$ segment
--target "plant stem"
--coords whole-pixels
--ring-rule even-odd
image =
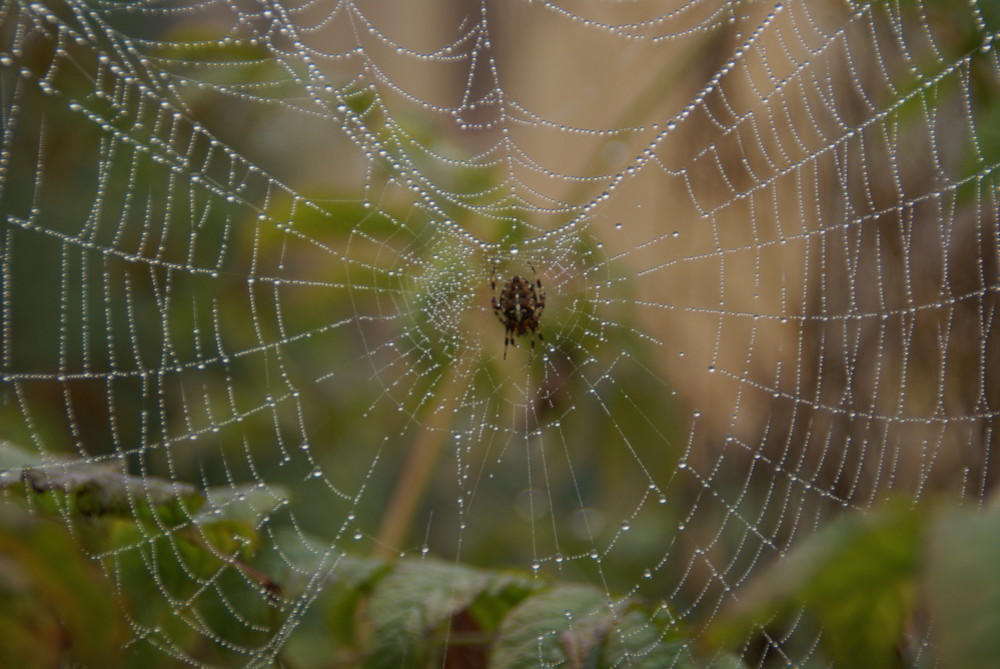
[[[464,392],[469,376],[468,363],[462,364],[463,356],[457,356],[448,367],[433,399],[428,403],[424,414],[419,422],[420,427],[395,487],[379,528],[373,553],[375,557],[388,558],[397,555],[400,547],[405,540],[419,505],[424,496],[453,418],[455,405]]]

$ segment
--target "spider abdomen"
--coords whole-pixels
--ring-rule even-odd
[[[504,284],[498,296],[494,295],[491,299],[491,304],[496,315],[505,328],[505,338],[504,359],[508,345],[516,345],[516,337],[524,335],[530,331],[532,335],[531,346],[534,347],[534,336],[536,331],[540,340],[544,342],[542,335],[537,331],[538,323],[545,305],[545,294],[540,281],[536,276],[534,282],[515,274],[511,279]],[[497,286],[496,281],[496,267],[490,284],[495,294]]]

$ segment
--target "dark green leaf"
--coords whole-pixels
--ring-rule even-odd
[[[202,504],[203,500],[192,485],[180,482],[173,482],[154,477],[141,478],[128,475],[115,465],[58,464],[42,466],[26,466],[21,471],[21,478],[26,489],[39,497],[38,502],[47,510],[61,509],[65,503],[70,511],[88,516],[114,515],[148,519],[152,510],[161,510],[186,518]],[[44,497],[48,497],[54,507],[50,509]]]
[[[103,667],[116,666],[127,634],[127,628],[113,593],[113,587],[93,562],[84,555],[65,529],[50,521],[28,514],[12,505],[1,505],[0,510],[0,602],[0,667],[39,667],[72,666]]]
[[[377,583],[367,612],[374,627],[372,653],[366,666],[373,668],[425,667],[447,648],[478,646],[484,650],[489,630],[469,612],[479,598],[488,598],[509,601],[531,590],[530,582],[518,577],[430,560],[399,562],[394,570]]]
[[[1000,547],[1000,506],[995,505],[987,510],[950,510],[940,515],[929,536],[927,568],[924,581],[933,624],[932,628],[942,667],[994,667],[1000,657]]]
[[[261,520],[286,504],[289,497],[288,492],[280,486],[249,485],[245,486],[210,488],[204,492],[207,503],[194,519],[201,535],[224,554],[251,553],[255,550],[259,537],[256,530]]]
[[[555,588],[527,599],[509,615],[501,626],[492,657],[490,666],[496,669],[527,669],[541,666],[582,667],[596,667],[604,638],[617,622],[610,609],[607,595],[595,588],[579,585],[566,585]]]
[[[790,617],[803,608],[823,630],[821,641],[824,654],[842,666],[899,667],[898,647],[916,599],[915,590],[924,525],[922,509],[898,504],[870,514],[854,514],[843,517],[795,548],[783,559],[775,563],[739,595],[738,602],[710,627],[707,636],[710,642],[732,646],[742,643],[754,628],[769,625],[775,618]]]

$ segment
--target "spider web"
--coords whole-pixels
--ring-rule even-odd
[[[845,509],[867,509],[891,493],[982,498],[995,482],[998,350],[993,329],[997,287],[998,58],[993,42],[1000,18],[988,3],[888,2],[373,2],[68,2],[4,2],[0,52],[3,436],[57,463],[110,463],[132,476],[270,496],[253,518],[274,569],[318,582],[335,572],[343,551],[443,559],[595,584],[613,601],[642,597],[677,629],[712,618],[750,576]],[[140,542],[97,557],[113,574],[117,561],[141,557],[152,587],[189,631],[231,664],[264,665],[274,660],[309,611],[319,587],[275,601],[233,566],[183,600],[158,583],[182,551],[153,551]],[[490,305],[493,267],[501,280],[536,274],[547,292],[542,345],[521,337],[504,360],[503,330]],[[225,637],[203,622],[203,611],[220,607],[249,631],[262,604],[276,610],[282,624],[255,644]],[[134,618],[132,643],[194,665],[176,633]],[[743,661],[802,663],[815,651],[772,632],[761,647],[745,646]]]

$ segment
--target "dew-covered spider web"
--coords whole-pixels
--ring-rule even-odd
[[[33,454],[35,470],[54,477],[85,464],[127,475],[133,516],[161,483],[206,492],[216,513],[238,504],[255,537],[253,568],[233,557],[206,573],[193,568],[180,535],[202,527],[195,514],[145,524],[146,534],[91,555],[121,589],[126,565],[145,576],[149,609],[165,608],[165,619],[130,610],[128,651],[176,665],[278,666],[347,555],[464,564],[597,587],[611,608],[626,600],[648,604],[659,636],[712,621],[752,576],[844,511],[870,509],[888,496],[983,499],[994,485],[1000,354],[995,326],[1000,245],[996,172],[1000,162],[1000,10],[993,2],[785,0],[781,1],[315,0],[4,1],[0,23],[0,340],[2,437]],[[545,294],[535,345],[524,335],[504,354],[505,326],[490,304],[514,275],[540,282]],[[797,639],[794,622],[757,631],[738,653],[747,666],[796,666],[815,654],[815,633]],[[645,648],[636,646],[617,664],[639,664]]]

